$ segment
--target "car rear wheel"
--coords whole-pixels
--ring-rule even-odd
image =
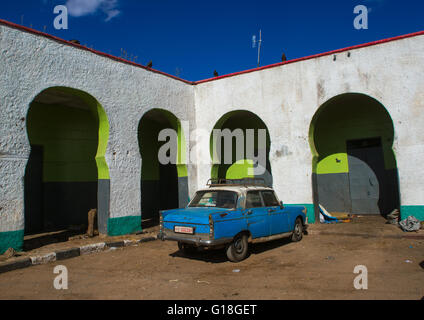
[[[179,250],[187,254],[191,254],[197,251],[197,248],[195,246],[181,242],[178,242],[178,246]]]
[[[226,254],[229,260],[233,262],[239,262],[243,260],[247,257],[248,251],[248,238],[246,234],[243,234],[238,236],[228,245],[226,250]]]
[[[302,220],[301,218],[297,218],[295,222],[295,224],[293,232],[291,239],[293,242],[297,242],[303,239],[303,225]]]

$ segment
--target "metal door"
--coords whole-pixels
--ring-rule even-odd
[[[380,138],[376,139],[369,139],[350,141],[348,143],[349,180],[351,203],[352,207],[351,212],[357,214],[380,214],[379,202],[381,186],[384,182],[384,157]]]

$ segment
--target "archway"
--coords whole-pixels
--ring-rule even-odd
[[[25,233],[30,234],[68,229],[85,232],[87,224],[87,212],[92,209],[97,209],[98,227],[100,232],[106,234],[109,211],[109,174],[107,165],[104,157],[108,141],[109,127],[106,114],[97,100],[87,93],[79,90],[63,87],[51,87],[38,94],[30,105],[27,116],[27,133],[31,147],[31,151],[25,174]]]
[[[267,185],[272,186],[273,182],[269,154],[271,142],[268,129],[264,122],[255,114],[249,111],[241,110],[237,110],[228,113],[221,117],[215,125],[210,138],[210,150],[213,162],[211,173],[211,178],[216,179],[226,179],[259,178],[264,179]],[[214,138],[214,131],[218,129],[221,133]],[[238,143],[237,133],[239,133],[242,141]],[[226,138],[229,143],[228,145],[231,149],[226,148]],[[262,162],[258,157],[261,153],[263,156]]]
[[[139,147],[142,160],[141,181],[141,201],[142,223],[146,226],[158,224],[159,218],[159,211],[169,209],[181,208],[186,206],[188,202],[188,190],[187,167],[185,163],[185,139],[181,124],[177,117],[168,111],[160,109],[152,109],[143,115],[139,123],[138,132]],[[168,163],[159,160],[159,153],[162,147],[166,147],[165,144],[176,146],[176,153],[172,154],[171,150],[166,151],[166,157],[170,158]],[[166,137],[165,141],[159,141],[161,132],[170,131],[172,134]]]
[[[358,214],[377,214],[386,215],[395,209],[400,209],[398,175],[395,155],[392,148],[394,137],[394,127],[391,117],[383,105],[376,100],[364,94],[352,93],[347,93],[332,98],[321,106],[312,119],[309,134],[311,148],[313,155],[313,187],[316,218],[319,218],[318,209],[318,204],[322,205],[330,212],[346,212]]]

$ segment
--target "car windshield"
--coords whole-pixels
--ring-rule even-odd
[[[236,192],[230,191],[198,191],[192,201],[190,202],[189,207],[208,207],[227,208],[231,209],[236,208],[237,200],[238,196]]]

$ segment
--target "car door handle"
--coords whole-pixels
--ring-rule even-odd
[[[248,215],[250,215],[254,212],[252,210],[248,210],[246,213]]]
[[[271,213],[276,211],[276,209],[269,209],[268,212]]]

